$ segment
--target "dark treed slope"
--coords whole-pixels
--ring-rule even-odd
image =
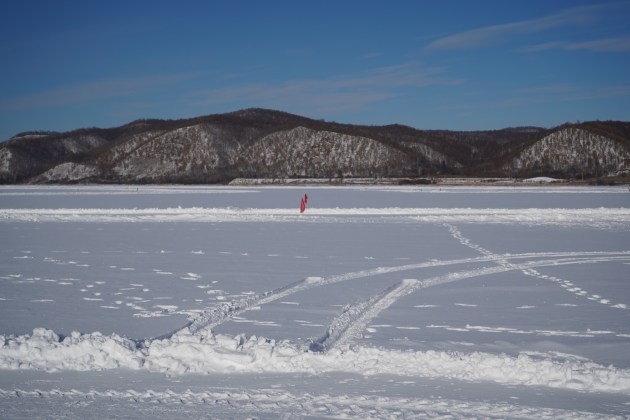
[[[177,120],[138,120],[122,126],[108,129],[88,128],[65,133],[45,132],[24,132],[0,144],[0,183],[42,182],[168,183],[172,182],[209,183],[227,182],[236,177],[260,177],[273,178],[296,177],[322,178],[357,177],[421,177],[441,175],[474,176],[602,176],[612,174],[628,165],[630,157],[630,122],[590,122],[564,125],[550,130],[534,127],[509,128],[491,131],[475,131],[419,130],[402,125],[372,126],[350,125],[311,119],[283,112],[260,109],[249,109],[229,113]]]

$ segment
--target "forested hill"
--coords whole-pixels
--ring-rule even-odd
[[[612,175],[628,165],[630,157],[630,123],[602,121],[563,125],[552,129],[524,127],[487,131],[420,130],[401,125],[373,126],[343,124],[312,119],[283,112],[261,109],[248,109],[235,112],[180,120],[138,120],[116,128],[84,128],[65,133],[49,132],[23,132],[0,144],[0,183],[62,183],[85,182],[120,183],[224,183],[238,177],[273,178],[427,177],[432,176],[552,176],[563,177]]]

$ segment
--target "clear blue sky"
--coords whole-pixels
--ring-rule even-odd
[[[630,1],[500,0],[371,1],[367,0],[270,1],[154,1],[22,0],[0,2],[0,141],[24,130],[68,130],[84,127],[115,127],[139,118],[183,118],[255,107],[276,109],[311,117],[347,123],[374,124],[400,123],[423,129],[477,130],[526,125],[549,126],[580,120],[611,119],[630,121]]]

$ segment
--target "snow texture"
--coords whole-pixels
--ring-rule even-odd
[[[398,187],[311,188],[307,211],[301,216],[297,205],[305,189],[288,187],[50,187],[3,187],[0,191],[0,232],[6,240],[0,259],[0,406],[9,418],[44,417],[50,412],[74,418],[166,416],[263,417],[320,416],[368,418],[485,417],[562,418],[622,418],[629,415],[630,369],[628,316],[630,307],[630,258],[628,193],[625,188],[603,187],[442,188]]]
[[[317,208],[309,209],[307,217],[295,213],[295,209],[176,208],[128,209],[60,209],[0,209],[0,221],[15,222],[82,222],[86,223],[109,222],[289,222],[316,223],[359,223],[374,222],[385,223],[389,221],[413,223],[518,223],[536,225],[544,224],[559,225],[584,225],[616,227],[625,227],[630,221],[630,208],[597,208],[575,209],[555,208],[549,209],[527,208],[518,210],[497,208],[489,209],[449,208]]]
[[[454,352],[413,352],[364,347],[348,348],[347,346],[321,354],[307,351],[290,343],[261,337],[228,336],[209,334],[178,334],[168,339],[148,340],[138,345],[132,341],[115,335],[106,336],[96,333],[82,335],[76,332],[63,339],[48,329],[35,329],[31,335],[4,338],[0,353],[0,367],[4,369],[31,369],[51,371],[66,370],[88,371],[119,368],[136,369],[179,375],[190,373],[261,373],[272,372],[320,374],[326,372],[343,372],[366,375],[389,374],[423,378],[444,377],[470,381],[491,381],[506,384],[555,387],[594,392],[613,392],[630,394],[630,370],[613,368],[586,361],[568,361],[539,360],[524,354],[517,357],[476,352],[465,354]],[[399,287],[378,300],[393,300],[408,291]],[[352,310],[352,323],[360,322],[361,315]],[[376,310],[374,302],[366,302],[365,307]],[[409,288],[413,283],[402,284]]]

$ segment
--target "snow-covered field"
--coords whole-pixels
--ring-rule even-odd
[[[630,192],[620,187],[249,187],[75,186],[71,187],[0,187],[0,418],[138,418],[143,417],[192,418],[470,418],[622,418],[630,415]],[[298,207],[303,193],[309,196],[306,213],[300,215]]]

